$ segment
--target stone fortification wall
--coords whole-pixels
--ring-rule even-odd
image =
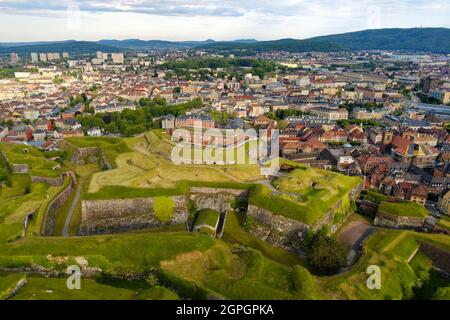
[[[103,200],[83,200],[81,210],[81,222],[79,232],[80,235],[112,233],[121,232],[146,228],[156,228],[162,226],[187,223],[189,213],[186,196],[174,196],[170,198],[174,201],[173,215],[170,220],[165,222],[159,220],[154,210],[154,198],[148,198],[125,199]]]

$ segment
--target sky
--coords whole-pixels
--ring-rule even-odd
[[[288,38],[304,39],[315,36],[371,29],[398,27],[402,28],[417,27],[450,27],[450,0],[399,0],[395,1],[379,0],[309,0],[151,0],[0,0],[0,42],[52,41],[61,40],[138,39],[148,40],[155,39],[176,41],[213,39],[218,40],[250,39],[265,40]]]

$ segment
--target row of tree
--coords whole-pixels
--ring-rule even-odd
[[[88,114],[84,114],[77,117],[86,133],[91,128],[99,128],[111,134],[120,134],[126,136],[131,136],[142,133],[153,128],[161,128],[161,123],[160,119],[154,119],[170,114],[177,116],[184,115],[189,110],[202,107],[202,100],[198,98],[182,104],[174,105],[168,105],[165,99],[158,98],[152,99],[142,98],[137,102],[138,108],[135,110],[126,109],[122,113]]]
[[[213,75],[212,73],[203,69],[224,69],[228,72],[220,71],[219,77],[224,78],[228,75],[231,77],[241,77],[243,73],[236,70],[243,68],[246,68],[246,72],[258,75],[261,79],[265,77],[266,74],[275,72],[279,67],[275,62],[259,59],[237,58],[232,59],[228,58],[193,58],[181,61],[175,61],[167,62],[160,67],[165,70],[170,70],[180,77],[192,77],[192,70],[195,70],[195,73],[199,74],[201,78],[207,79]]]

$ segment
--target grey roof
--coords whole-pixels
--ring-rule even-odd
[[[193,119],[205,121],[214,121],[212,117],[208,115],[203,115],[193,114],[189,114],[191,115],[186,115],[180,116],[176,119],[179,120],[184,120]]]

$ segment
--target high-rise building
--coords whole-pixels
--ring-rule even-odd
[[[51,61],[56,60],[60,60],[60,53],[47,53],[48,60]]]
[[[439,81],[437,78],[431,77],[427,77],[423,82],[423,87],[422,89],[423,93],[429,93],[434,90],[438,87]]]
[[[112,57],[113,63],[118,64],[123,64],[124,62],[124,57],[123,53],[112,53]]]
[[[63,54],[62,54],[64,59],[69,59],[69,53],[67,52],[63,52]]]
[[[39,62],[39,58],[38,53],[34,53],[36,52],[32,53],[31,54],[31,59],[32,63],[37,63]]]
[[[104,60],[103,59],[93,58],[91,61],[93,65],[100,65],[104,63]]]
[[[101,59],[106,60],[108,59],[108,53],[104,53],[103,52],[102,57]]]
[[[101,51],[97,51],[96,55],[97,59],[102,59],[103,57],[103,55]]]
[[[47,54],[45,53],[40,53],[39,56],[40,61],[45,62],[47,62]]]
[[[13,53],[10,54],[11,63],[17,63],[19,61],[19,57],[18,54],[13,52]]]

